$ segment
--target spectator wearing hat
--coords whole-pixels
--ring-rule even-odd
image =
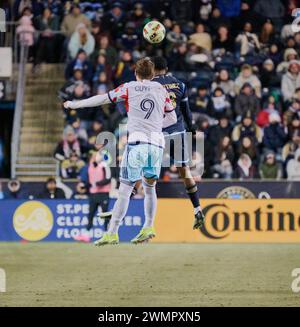
[[[79,50],[76,56],[77,57],[70,61],[66,68],[65,75],[66,79],[68,80],[72,78],[75,70],[81,70],[82,72],[83,80],[85,81],[89,81],[92,79],[93,73],[93,68],[92,64],[88,59],[87,54],[83,49]]]
[[[238,94],[245,83],[247,83],[251,85],[255,92],[256,96],[260,98],[261,96],[261,83],[257,76],[253,73],[253,71],[252,66],[248,64],[244,64],[241,69],[241,71],[235,81],[235,88],[236,94]]]
[[[25,198],[25,196],[21,188],[21,183],[19,180],[15,179],[11,179],[7,184],[7,189],[4,193],[4,199],[20,199]]]
[[[269,88],[267,89],[274,88],[280,88],[280,84],[281,80],[276,71],[275,68],[274,62],[270,59],[266,59],[263,63],[262,67],[260,71],[260,79],[262,87],[263,88]]]
[[[113,38],[115,38],[120,37],[123,32],[126,21],[126,16],[123,11],[121,2],[114,2],[111,7],[111,10],[105,15],[104,16],[102,20],[103,29],[111,34]]]
[[[65,195],[64,191],[60,188],[57,187],[56,179],[52,177],[46,181],[44,189],[39,195],[38,197],[44,199],[65,199],[66,196]]]
[[[295,153],[295,154],[294,158],[288,161],[287,166],[287,176],[289,180],[296,181],[300,181],[300,148],[298,148]]]
[[[265,154],[263,162],[260,163],[259,168],[259,174],[261,179],[269,179],[278,180],[282,178],[282,169],[281,165],[276,159],[275,153],[272,151],[268,150]]]
[[[249,180],[253,179],[257,177],[257,172],[255,167],[253,164],[251,159],[248,154],[242,153],[239,158],[236,168],[234,171],[234,177],[239,179],[242,180]]]
[[[260,128],[254,121],[254,115],[249,111],[248,110],[242,117],[241,123],[237,124],[234,128],[232,134],[232,138],[234,142],[239,142],[242,137],[246,136],[252,138],[256,143],[260,143],[262,142],[263,134]]]
[[[149,15],[145,9],[143,4],[142,2],[138,2],[134,4],[133,11],[129,13],[128,17],[128,21],[132,22],[134,24],[136,32],[137,31],[140,35],[142,32],[143,26],[145,25],[146,21],[146,20]]]
[[[238,121],[241,117],[249,111],[251,115],[255,115],[259,112],[260,108],[260,103],[258,98],[255,94],[251,84],[247,83],[245,83],[242,87],[240,91],[240,93],[235,99],[234,110]]]
[[[281,91],[285,102],[291,102],[296,89],[300,86],[300,73],[299,75],[300,70],[300,66],[298,62],[299,61],[292,60],[291,62],[290,60],[288,71],[283,75],[281,85]]]
[[[95,40],[94,38],[85,25],[85,24],[81,23],[79,24],[78,24],[75,31],[71,36],[68,46],[69,53],[71,58],[73,59],[73,58],[77,57],[78,51],[80,50],[84,50],[87,56],[89,56],[93,53],[95,46]]]
[[[96,139],[99,133],[101,133],[103,130],[103,119],[99,116],[94,120],[91,126],[88,130],[88,141],[91,147],[95,147],[94,146],[96,142]]]
[[[80,145],[79,140],[78,140],[74,131],[73,127],[69,126],[65,126],[63,139],[57,146],[54,154],[55,158],[61,161],[65,159],[71,158],[70,157],[71,153],[75,152],[80,158],[81,152]]]
[[[264,128],[263,145],[266,149],[271,150],[276,153],[281,153],[282,147],[283,147],[285,143],[287,138],[287,134],[285,132],[284,127],[279,123],[281,123],[281,119],[279,114],[275,112],[274,112],[269,115],[269,122],[270,122],[268,126]]]
[[[124,30],[118,41],[118,43],[121,49],[130,50],[136,49],[138,47],[139,43],[139,37],[137,33],[136,34],[135,24],[132,22],[130,21],[126,23]]]
[[[69,158],[62,161],[61,168],[61,176],[66,179],[71,178],[78,178],[80,169],[85,165],[84,161],[79,158],[77,153],[76,152],[72,152]]]
[[[80,7],[78,4],[74,4],[72,8],[71,12],[65,16],[62,22],[61,27],[62,32],[69,38],[75,32],[77,27],[80,24],[84,24],[90,31],[91,27],[91,23],[90,19],[83,14],[82,15]]]
[[[298,61],[298,55],[295,49],[293,48],[289,48],[285,49],[283,57],[284,60],[280,63],[278,65],[276,70],[278,71],[276,72],[283,74],[287,72],[291,61]]]

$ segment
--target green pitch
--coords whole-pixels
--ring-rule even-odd
[[[34,244],[0,243],[0,267],[5,269],[7,280],[7,293],[0,293],[0,306],[201,306],[300,306],[300,293],[293,293],[291,289],[292,278],[291,273],[294,268],[300,267],[300,245],[293,244],[259,245],[243,245],[155,244],[138,245],[124,244],[99,248],[87,244],[38,243]]]

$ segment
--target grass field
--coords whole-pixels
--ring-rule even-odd
[[[300,265],[300,245],[292,244],[265,245],[261,244],[253,245],[238,244],[232,245],[168,244],[151,244],[135,246],[128,244],[98,248],[87,244],[38,243],[34,244],[0,243],[0,267],[6,269],[7,281],[7,293],[0,293],[0,306],[201,306],[300,306],[300,293],[296,294],[291,291],[291,271]]]

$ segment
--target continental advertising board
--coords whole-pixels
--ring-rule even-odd
[[[190,202],[186,199],[159,199],[155,228],[158,236],[152,242],[163,242],[233,243],[300,243],[300,207],[299,200],[283,199],[242,199],[238,200],[226,199],[206,199],[201,201],[206,217],[206,222],[201,231],[192,229],[193,219],[193,212]],[[1,200],[0,205],[0,241],[48,241],[71,242],[75,236],[84,230],[87,223],[88,207],[87,201],[65,200],[35,200],[31,201],[17,200]],[[144,223],[143,200],[132,200],[127,214],[120,229],[120,240],[128,243],[138,232]],[[90,236],[94,239],[101,237],[104,231],[104,221],[95,217],[93,229]],[[115,200],[111,200],[110,206],[111,208]]]
[[[185,242],[214,243],[251,243],[255,242],[264,243],[287,243],[300,242],[300,200],[275,199],[243,199],[239,200],[225,199],[208,199],[201,201],[203,206],[206,218],[206,222],[201,231],[195,231],[191,229],[193,218],[189,202],[183,199],[159,199],[158,212],[156,223],[157,236],[154,242]]]

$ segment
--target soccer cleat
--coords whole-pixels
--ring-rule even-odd
[[[119,243],[119,239],[118,234],[111,234],[105,233],[100,239],[94,242],[94,245],[99,246],[107,245],[111,245],[118,244]]]
[[[203,225],[205,221],[205,217],[201,209],[200,211],[199,211],[195,214],[195,218],[194,222],[193,229],[200,229]]]
[[[146,228],[142,228],[138,235],[130,241],[132,242],[130,243],[136,244],[146,242],[151,239],[155,237],[156,236],[155,232],[154,227],[148,227]]]
[[[103,219],[108,219],[108,220],[112,218],[112,212],[110,211],[108,212],[102,212],[97,214],[97,217],[99,217]]]
[[[75,236],[72,238],[76,241],[81,242],[88,243],[90,242],[90,238],[89,235],[84,234],[80,234],[82,235]]]

